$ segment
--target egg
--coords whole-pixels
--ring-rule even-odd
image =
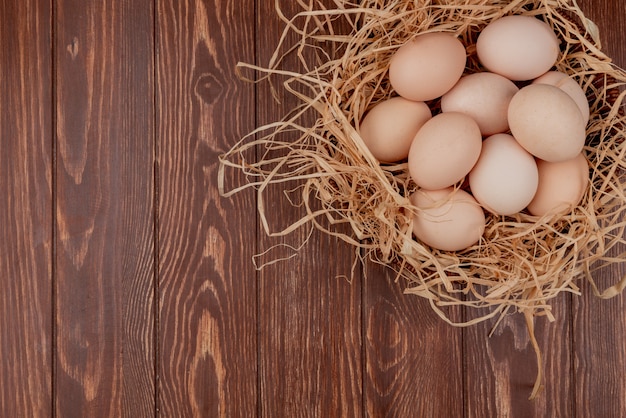
[[[526,150],[538,158],[552,162],[564,161],[573,158],[581,152],[584,145],[586,133],[585,131],[586,123],[574,100],[567,94],[557,87],[544,84],[532,84],[523,88],[514,96],[509,105],[508,118],[511,133]]]
[[[375,158],[382,162],[392,162],[407,159],[411,143],[417,132],[432,115],[428,106],[422,102],[414,102],[398,96],[378,103],[367,113],[360,126],[360,133],[363,141]]]
[[[511,15],[493,21],[484,28],[478,37],[476,47],[479,60],[489,71],[497,73],[511,80],[517,81],[534,79],[548,71],[556,62],[559,52],[559,41],[553,30],[544,22],[530,16],[516,15]]]
[[[444,113],[454,111],[463,113],[473,118],[477,123],[483,136],[488,136],[498,133],[505,132],[509,130],[507,115],[508,106],[512,98],[519,90],[513,82],[497,74],[488,72],[470,74],[462,77],[456,85],[441,98],[441,108]]]
[[[558,162],[537,161],[539,178],[538,189],[536,194],[528,206],[528,211],[532,214],[538,216],[543,216],[549,213],[558,214],[563,214],[579,203],[584,195],[589,183],[589,167],[586,158],[581,152],[574,158],[570,160]]]
[[[469,185],[473,195],[484,208],[497,215],[512,215],[524,209],[532,200],[537,190],[538,184],[538,171],[534,157],[525,150],[510,134],[497,134],[487,138],[483,141],[481,153],[479,158],[469,175]]]
[[[417,101],[427,101],[440,97],[454,86],[461,76],[464,70],[466,62],[466,51],[462,43],[450,33],[440,32],[434,32],[416,36],[400,47],[391,58],[389,68],[389,81],[396,92],[401,96],[407,99]]]
[[[577,105],[582,115],[583,115],[584,123],[587,124],[590,117],[590,107],[585,93],[580,85],[575,80],[564,73],[557,71],[550,71],[534,80],[532,84],[548,84],[559,88],[571,97]]]
[[[427,121],[417,133],[413,140],[409,151],[408,162],[409,173],[414,182],[422,188],[431,190],[442,189],[452,185],[466,176],[479,158],[482,143],[482,139],[479,127],[471,117],[458,112],[440,113]]]
[[[425,244],[437,249],[447,251],[459,251],[467,248],[477,243],[485,231],[485,216],[483,210],[470,194],[460,189],[447,188],[433,191],[419,190],[410,197],[411,203],[419,209],[413,220],[413,232],[416,238]]]

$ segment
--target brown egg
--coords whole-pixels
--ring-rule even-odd
[[[521,89],[511,100],[508,111],[508,119],[511,133],[526,150],[538,158],[552,162],[565,161],[573,158],[581,152],[584,145],[586,133],[586,125],[583,117],[577,105],[570,96],[557,87],[544,84],[531,84]]]
[[[423,124],[432,117],[429,107],[424,102],[415,102],[399,97],[395,97],[379,103],[367,113],[360,126],[360,133],[364,142],[375,158],[382,162],[393,162],[406,159],[413,139]]]
[[[537,161],[539,180],[537,192],[528,206],[529,213],[538,216],[542,216],[549,213],[560,214],[567,213],[571,208],[579,203],[588,187],[589,181],[589,169],[587,161],[584,155],[580,153],[573,159],[560,162],[555,162]]]
[[[399,95],[407,99],[417,101],[427,101],[440,97],[453,87],[460,78],[464,70],[466,61],[466,51],[462,43],[450,33],[442,32],[434,32],[417,36],[399,48],[393,56],[390,62],[389,75],[389,80],[392,86]]]
[[[492,22],[485,27],[478,37],[476,47],[479,60],[489,71],[494,72],[514,81],[531,80],[547,72],[556,62],[559,52],[559,41],[552,29],[545,22],[530,16],[512,15],[503,17]]]
[[[585,93],[579,84],[575,80],[564,73],[557,71],[550,71],[533,81],[533,84],[548,84],[559,88],[570,96],[577,105],[583,116],[584,122],[586,125],[589,120],[590,116],[590,107]]]
[[[463,113],[473,118],[477,123],[483,136],[487,136],[508,131],[509,127],[507,116],[508,107],[512,97],[520,90],[513,82],[497,74],[488,72],[470,74],[462,77],[456,85],[442,97],[441,108],[444,113],[454,111]]]
[[[408,159],[409,173],[416,184],[422,188],[432,190],[442,189],[452,185],[468,174],[478,159],[482,144],[482,137],[478,126],[472,118],[461,113],[451,112],[438,114],[425,123],[416,135],[411,145]]]
[[[425,244],[437,249],[447,251],[459,251],[467,248],[477,243],[485,231],[485,218],[483,210],[471,195],[461,189],[446,188],[446,189],[433,191],[419,190],[410,197],[412,204],[421,210],[414,216],[413,232],[416,238]]]

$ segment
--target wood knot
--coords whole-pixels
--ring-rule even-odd
[[[79,51],[79,41],[77,37],[73,37],[72,42],[67,46],[67,50],[71,56],[73,61],[77,56]]]
[[[208,104],[213,104],[217,99],[222,91],[223,87],[222,83],[211,73],[205,73],[199,77],[197,82],[195,88],[196,95]]]

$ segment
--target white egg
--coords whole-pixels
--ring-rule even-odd
[[[510,134],[497,134],[484,140],[480,157],[469,175],[469,182],[472,193],[476,199],[484,208],[497,215],[512,215],[524,209],[531,201],[537,190],[538,184],[538,172],[534,157],[525,150]]]

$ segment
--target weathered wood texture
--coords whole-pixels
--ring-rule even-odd
[[[50,415],[52,390],[52,298],[52,189],[51,54],[50,36],[51,28],[50,2],[27,0],[18,2],[6,0],[0,2],[0,89],[2,96],[0,103],[0,396],[0,416],[14,416],[37,417]]]
[[[238,60],[254,62],[254,2],[237,0],[219,2],[195,0],[159,0],[157,4],[158,62],[157,112],[159,193],[158,211],[159,305],[159,379],[158,402],[161,415],[169,417],[216,416],[254,416],[257,410],[257,287],[251,259],[256,250],[257,231],[254,195],[247,193],[228,200],[220,197],[216,186],[218,155],[226,151],[236,140],[254,127],[254,87],[238,80],[235,75],[235,65]]]
[[[525,417],[529,416],[626,417],[626,309],[624,296],[602,301],[582,282],[583,297],[561,295],[554,304],[555,324],[538,318],[536,333],[544,355],[545,388],[537,401],[528,402],[537,367],[521,316],[507,316],[489,339],[493,321],[465,329],[451,327],[438,318],[424,300],[405,294],[391,272],[375,264],[357,265],[354,281],[347,283],[356,255],[348,245],[315,232],[299,231],[282,238],[266,238],[256,215],[257,200],[252,190],[224,200],[217,191],[218,156],[256,126],[280,119],[297,101],[280,92],[281,105],[273,100],[267,83],[245,84],[234,75],[237,61],[266,65],[284,28],[274,11],[275,0],[87,0],[0,0],[0,142],[0,417],[93,417],[406,416]],[[600,27],[604,49],[620,66],[626,66],[626,51],[622,41],[626,28],[622,3],[616,0],[580,0],[581,7]],[[276,231],[299,218],[302,209],[289,206],[281,188],[269,190],[264,208]],[[251,256],[279,243],[296,247],[309,240],[296,257],[256,272]],[[625,271],[614,268],[597,273],[600,286],[607,286]],[[287,17],[299,10],[297,1],[278,0]],[[455,321],[467,318],[470,312],[458,309],[450,313]],[[227,184],[242,180],[227,172]],[[273,253],[291,254],[285,246]],[[284,65],[298,65],[293,56]]]
[[[493,319],[464,330],[464,360],[466,404],[465,413],[467,417],[501,416],[514,417],[543,416],[572,416],[573,390],[571,360],[570,299],[568,295],[560,295],[552,304],[552,313],[557,319],[552,324],[545,317],[535,318],[535,335],[542,353],[544,375],[543,379],[544,389],[539,397],[532,402],[527,399],[532,391],[537,374],[537,364],[536,355],[530,343],[526,322],[521,314],[515,314],[505,317],[496,328],[492,337],[487,337],[499,318]]]
[[[370,264],[367,270],[364,303],[364,326],[366,338],[365,346],[366,390],[365,403],[369,417],[406,417],[410,416],[439,417],[452,417],[463,416],[464,393],[463,388],[463,350],[462,329],[451,327],[437,316],[427,301],[415,296],[403,294],[403,282],[393,282],[395,276],[384,267]],[[454,321],[461,321],[460,310],[455,308],[449,314]]]
[[[54,4],[55,25],[56,149],[55,277],[56,341],[55,409],[58,416],[100,416],[104,417],[149,416],[154,412],[154,240],[153,169],[154,147],[154,68],[153,9],[151,0],[126,2],[91,0],[56,0]]]
[[[362,386],[361,281],[359,273],[351,284],[342,276],[349,276],[355,257],[354,250],[342,241],[331,239],[314,231],[308,240],[309,230],[301,230],[282,238],[272,239],[264,236],[259,239],[260,247],[264,249],[280,243],[298,247],[308,238],[307,243],[296,257],[262,270],[259,276],[259,335],[260,411],[262,416],[324,416],[331,413],[337,416],[362,416]],[[258,65],[267,65],[282,33],[283,23],[277,18],[274,1],[259,1],[256,20],[257,60]],[[265,210],[269,221],[275,231],[285,227],[299,219],[303,213],[302,208],[290,207],[281,187],[271,188],[265,198]],[[292,96],[279,91],[280,105],[274,101],[267,84],[263,83],[258,87],[257,120],[259,125],[279,120],[299,102]],[[282,0],[280,4],[285,16],[290,18],[303,9],[295,2]],[[297,58],[292,56],[282,64],[287,68],[298,68]],[[298,40],[291,32],[285,43],[290,46]],[[297,200],[300,194],[296,191],[291,196]],[[328,6],[333,2],[327,0],[322,3]],[[286,184],[288,189],[297,184]]]

